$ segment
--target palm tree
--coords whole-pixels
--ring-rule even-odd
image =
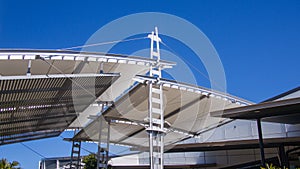
[[[18,166],[20,165],[19,162],[15,161],[11,162],[12,163],[8,162],[5,158],[2,158],[0,161],[0,169],[22,169]]]

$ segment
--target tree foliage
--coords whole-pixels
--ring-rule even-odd
[[[285,167],[286,168],[283,168],[276,166],[271,163],[272,164],[266,164],[266,167],[259,167],[262,169],[289,169]],[[298,169],[300,168],[296,168],[294,169]]]
[[[0,169],[21,169],[19,165],[20,165],[19,162],[15,161],[11,162],[8,162],[7,159],[3,158],[0,160]]]
[[[85,163],[84,169],[96,169],[97,167],[97,160],[94,154],[90,154],[90,155],[84,157],[83,159],[83,163]]]

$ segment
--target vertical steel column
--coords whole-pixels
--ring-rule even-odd
[[[148,36],[151,40],[150,58],[156,60],[156,64],[150,66],[150,76],[157,79],[153,81],[149,81],[149,96],[148,105],[149,113],[148,115],[149,127],[146,129],[149,134],[149,147],[150,169],[162,169],[163,165],[164,141],[164,120],[163,99],[163,95],[162,84],[159,83],[161,76],[161,68],[159,64],[160,60],[160,51],[159,44],[161,40],[158,36],[158,30],[156,26],[155,31]],[[154,50],[154,40],[156,45]]]
[[[108,128],[107,131],[108,129],[107,133],[108,131],[107,136],[106,153],[106,159],[105,164],[106,162],[106,168],[108,168],[109,155],[109,151],[110,139],[110,121],[108,121]]]
[[[59,160],[56,160],[56,169],[60,169],[60,167]]]
[[[258,131],[259,143],[261,158],[261,163],[262,167],[265,167],[266,166],[265,157],[264,146],[263,139],[262,130],[261,123],[261,119],[257,119],[257,125]]]
[[[97,169],[98,169],[102,166],[99,165],[102,163],[100,157],[101,159],[101,143],[102,139],[101,141],[102,131],[102,121],[100,117],[99,119],[99,132],[98,141],[98,145],[97,158],[96,156],[97,160]],[[102,108],[103,110],[103,106],[102,104]]]
[[[46,169],[46,160],[44,160],[43,167],[43,169]]]
[[[157,151],[161,152],[159,154],[160,158],[156,160],[159,160],[159,164],[160,164],[159,168],[162,169],[164,168],[164,135],[165,133],[163,132],[164,130],[164,115],[163,98],[163,88],[162,84],[159,84],[160,96],[160,105],[159,107],[161,111],[160,116],[160,131],[162,131],[162,132],[158,134],[157,137],[157,146],[158,146],[160,150]],[[159,28],[155,27],[156,41],[156,55],[157,63],[161,62],[160,61],[160,46],[159,44],[161,40],[160,39],[158,35],[158,29]],[[159,65],[157,68],[157,72],[151,72],[158,76],[158,81],[160,80],[161,76],[161,68]]]
[[[149,97],[148,102],[149,118],[149,128],[151,129],[153,128],[152,117],[152,102],[150,98],[152,98],[152,86],[153,86],[152,82],[149,81],[150,85],[149,83]],[[150,166],[151,169],[154,169],[154,164],[153,160],[154,162],[153,155],[153,133],[151,130],[149,133],[149,150]]]
[[[164,167],[164,137],[165,133],[163,132],[159,135],[161,144],[160,149],[160,168],[163,169]],[[160,97],[162,97],[160,100],[161,100],[160,106],[161,112],[162,110],[161,115],[161,119],[160,123],[161,121],[160,128],[161,126],[160,130],[163,131],[164,131],[164,113],[163,100],[163,94],[162,92]],[[160,91],[163,92],[163,87],[161,83],[160,86]],[[160,72],[162,71],[160,70],[159,70]]]
[[[97,160],[97,169],[108,168],[109,154],[110,136],[110,121],[107,121],[107,132],[102,130],[105,129],[105,122],[106,122],[104,118],[101,113],[101,115],[98,120],[99,120],[99,134],[98,143]],[[103,140],[102,136],[105,135],[105,133],[107,137],[106,140],[106,147],[101,146],[101,144]],[[109,103],[110,102],[102,102],[102,106],[101,111],[103,113],[105,108]]]
[[[287,159],[286,161],[287,158],[286,157],[285,148],[283,144],[282,143],[279,147],[279,154],[280,160],[281,168],[286,168],[287,166]]]

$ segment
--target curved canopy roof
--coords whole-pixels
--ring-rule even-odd
[[[0,49],[0,86],[1,90],[0,101],[0,130],[0,144],[4,144],[40,138],[58,136],[65,128],[80,127],[85,125],[88,121],[87,117],[92,114],[97,114],[99,110],[88,106],[96,100],[107,101],[112,101],[133,84],[132,78],[138,74],[145,74],[149,69],[150,65],[156,64],[155,60],[139,57],[100,53],[71,51],[53,50],[20,50],[10,49],[4,50]],[[173,63],[161,60],[162,68],[172,67]],[[90,93],[95,93],[92,98],[85,98],[84,91]]]
[[[129,56],[117,54],[112,54],[102,53],[61,50],[38,50],[10,49],[4,50],[0,49],[0,76],[22,76],[26,75],[29,65],[31,75],[67,74],[99,74],[100,72],[107,73],[120,73],[120,77],[104,92],[99,97],[97,100],[106,101],[113,101],[131,86],[135,82],[131,79],[138,74],[145,74],[149,69],[150,65],[156,64],[156,60],[141,57]],[[84,127],[89,120],[87,117],[99,113],[99,109],[94,107],[89,107],[87,110],[80,114],[76,120],[70,125],[71,128]],[[176,64],[174,63],[161,60],[160,63],[163,68],[169,68]]]
[[[16,142],[29,139],[37,139],[43,137],[57,136],[71,124],[77,116],[77,114],[82,112],[102,94],[119,76],[119,74],[65,74],[63,75],[46,75],[16,76],[0,76],[0,145]]]
[[[219,92],[203,88],[163,79],[161,79],[159,83],[163,85],[164,103],[164,113],[165,125],[167,133],[164,139],[165,145],[172,144],[188,137],[194,137],[201,133],[228,122],[227,119],[211,117],[209,113],[213,111],[242,106],[251,104],[251,103],[236,97]],[[100,117],[92,122],[73,138],[79,140],[98,141],[99,135],[99,126],[101,121],[109,120],[111,123],[110,142],[120,144],[135,146],[148,146],[148,137],[145,128],[147,127],[148,107],[148,89],[149,87],[146,82],[154,79],[147,77],[138,76],[140,83],[133,88],[126,94],[114,103],[114,105],[105,110]],[[102,133],[106,132],[104,127]]]

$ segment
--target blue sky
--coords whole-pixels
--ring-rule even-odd
[[[49,1],[45,2],[31,1],[20,1],[0,0],[0,48],[18,48],[59,49],[72,46],[83,45],[93,33],[107,23],[122,16],[139,12],[160,12],[172,14],[188,20],[204,32],[213,44],[218,52],[226,73],[227,89],[229,93],[255,102],[259,102],[300,85],[300,71],[299,67],[300,59],[300,1],[254,0],[250,1],[234,0],[219,1],[215,0],[183,1],[155,1],[107,1],[103,2],[97,1]],[[21,162],[23,168],[28,169],[37,168],[38,159],[42,158],[20,144],[14,144],[0,147],[0,157],[5,157],[11,160],[17,160]],[[24,143],[47,157],[70,155],[71,144],[61,141],[61,137]],[[92,145],[84,145],[91,150],[96,150]],[[195,63],[196,68],[203,69],[199,63]],[[201,85],[201,75],[197,84]],[[121,49],[118,53],[127,53]],[[203,81],[203,86],[207,86],[207,82]],[[66,132],[63,136],[68,135]]]

